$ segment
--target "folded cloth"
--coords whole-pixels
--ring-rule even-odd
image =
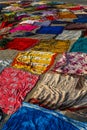
[[[37,74],[41,74],[48,70],[51,66],[52,64],[53,66],[55,55],[56,57],[56,53],[49,52],[37,51],[31,51],[33,50],[30,51],[22,52],[18,54],[18,55],[14,60],[12,64],[13,66],[17,68],[24,69],[33,73]]]
[[[87,53],[87,38],[79,38],[72,46],[70,50],[70,52],[80,52]]]
[[[14,113],[6,123],[2,129],[3,130],[14,130],[12,129],[18,130],[19,128],[25,130],[29,129],[32,130],[48,130],[46,129],[51,130],[64,130],[62,129],[67,130],[82,130],[80,129],[86,130],[87,126],[87,123],[85,122],[80,122],[72,119],[65,116],[59,112],[50,111],[46,109],[39,107],[38,106],[26,103],[23,103],[23,106],[15,113]]]
[[[80,77],[75,75],[73,76],[55,73],[53,72],[48,72],[50,73],[46,73],[40,83],[37,84],[37,87],[35,91],[32,95],[32,96],[27,99],[30,103],[36,104],[43,107],[54,110],[65,110],[76,107],[78,108],[79,106],[79,108],[83,106],[87,106],[87,83],[86,85],[87,80],[86,77]],[[86,115],[87,117],[87,112]]]
[[[45,51],[49,52],[53,52],[61,54],[61,53],[66,52],[67,52],[68,48],[69,50],[70,45],[70,41],[66,40],[65,41],[61,40],[58,40],[52,39],[50,40],[42,40],[36,45],[32,48],[32,50],[39,51],[44,51],[45,53]]]
[[[21,103],[24,99],[27,93],[31,91],[31,90],[35,85],[39,77],[35,75],[31,74],[27,72],[21,71],[23,70],[19,70],[12,68],[5,68],[0,75],[0,99],[3,99],[1,100],[0,101],[0,106],[5,113],[7,114],[11,114],[15,112],[21,105]]]
[[[56,62],[55,66],[53,70],[59,73],[72,74],[79,75],[83,75],[87,74],[87,54],[85,53],[71,52],[73,53],[64,53],[62,57],[61,59],[60,57],[60,60]]]
[[[8,45],[7,43],[5,47],[9,49],[14,49],[23,51],[22,50],[28,49],[32,47],[40,41],[38,39],[24,38],[14,38],[12,41],[8,42]]]
[[[82,32],[81,30],[64,30],[63,32],[56,37],[56,39],[61,40],[73,40],[71,41],[76,40],[81,36]]]
[[[58,34],[62,33],[62,32],[64,28],[63,26],[48,26],[46,27],[42,26],[41,28],[36,31],[36,33],[43,34]]]
[[[87,25],[84,23],[71,23],[65,26],[65,30],[76,30],[87,29]]]

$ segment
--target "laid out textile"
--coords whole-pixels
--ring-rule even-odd
[[[58,18],[61,19],[67,18],[74,19],[76,18],[76,15],[74,13],[67,11],[65,12],[58,12]]]
[[[40,83],[39,82],[35,91],[29,99],[29,102],[34,104],[38,104],[38,105],[49,109],[58,110],[58,109],[62,110],[66,110],[72,107],[76,107],[87,106],[87,79],[83,77],[75,76],[65,75],[52,72],[49,72],[48,74],[47,72],[43,78]]]
[[[3,69],[11,64],[12,60],[11,60],[5,59],[7,60],[0,60],[0,71],[1,73]]]
[[[70,52],[78,52],[87,53],[87,38],[79,38],[73,45],[70,50]]]
[[[87,54],[85,53],[71,52],[73,53],[64,53],[62,57],[61,59],[60,57],[60,60],[56,62],[56,63],[53,70],[59,73],[70,74],[83,75],[87,74]]]
[[[51,22],[49,21],[43,21],[41,22],[35,22],[34,25],[41,26],[49,26]]]
[[[65,30],[78,30],[87,29],[87,25],[84,23],[72,23],[68,24],[65,28]]]
[[[18,31],[31,31],[39,27],[34,25],[28,24],[21,24],[23,25],[19,24],[18,26],[10,30],[10,33],[14,33]]]
[[[20,24],[35,24],[33,23],[38,22],[38,20],[25,20],[19,23]]]
[[[62,33],[62,32],[64,28],[63,26],[48,26],[46,27],[42,26],[41,28],[36,31],[36,33],[43,34],[58,34]]]
[[[64,30],[61,35],[60,33],[56,38],[56,39],[61,40],[76,40],[81,36],[82,32],[83,31],[77,30]]]
[[[6,44],[11,40],[7,38],[3,38],[3,36],[0,40],[0,50],[3,49],[5,49]]]
[[[22,50],[20,51],[31,48],[32,47],[38,43],[40,41],[38,39],[24,38],[14,38],[13,40],[7,43],[5,47],[9,49]]]
[[[0,123],[3,118],[3,112],[0,108]]]
[[[74,18],[73,22],[78,23],[87,23],[87,15],[86,17],[75,19]]]
[[[23,105],[17,112],[13,114],[4,126],[2,130],[11,130],[15,129],[16,130],[20,129],[27,130],[27,129],[34,130],[48,130],[46,129],[51,130],[64,130],[62,129],[67,130],[82,130],[80,129],[86,130],[87,126],[87,123],[85,122],[81,122],[68,118],[59,112],[56,112],[50,111],[46,109],[39,107],[38,106],[26,103],[23,103]]]
[[[0,60],[5,60],[6,62],[7,58],[9,60],[13,60],[18,53],[20,51],[15,50],[7,49],[5,50],[0,50]]]
[[[35,51],[31,51],[33,50],[30,51],[22,52],[18,54],[18,55],[14,60],[12,64],[13,66],[17,68],[24,69],[33,73],[40,74],[41,74],[48,70],[54,62],[54,59],[56,55],[56,53],[49,52]]]
[[[57,35],[53,34],[36,34],[35,32],[35,35],[29,36],[28,37],[36,39],[45,39],[43,40],[47,39],[51,39],[55,37]]]
[[[66,41],[60,40],[50,39],[52,40],[44,40],[40,41],[40,43],[36,45],[32,48],[32,50],[39,51],[43,51],[46,52],[44,51],[51,52],[62,53],[67,51],[69,49],[70,45],[70,41]]]
[[[27,72],[21,71],[23,70],[19,70],[12,68],[5,68],[0,75],[0,99],[3,99],[1,100],[0,101],[0,109],[1,107],[3,111],[7,114],[11,114],[15,112],[21,105],[21,103],[24,99],[27,93],[31,91],[31,90],[35,85],[39,77],[35,75],[33,75]]]

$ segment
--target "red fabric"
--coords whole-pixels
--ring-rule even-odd
[[[7,45],[6,44],[6,49],[14,49],[22,51],[23,50],[28,49],[32,47],[38,43],[40,41],[38,39],[24,38],[17,38],[13,39],[10,43],[9,41]]]
[[[21,105],[21,104],[25,97],[27,93],[31,91],[31,90],[35,85],[39,77],[40,76],[34,75],[32,74],[18,69],[10,68],[5,68],[2,72],[0,76],[0,109],[1,107],[3,111],[7,114],[11,114],[15,112]]]
[[[14,24],[10,24],[10,23],[6,21],[7,22],[2,22],[1,27],[0,25],[0,29],[7,27],[12,27],[13,25]]]
[[[53,16],[46,16],[46,19],[49,20],[55,20],[57,19]]]
[[[82,10],[83,8],[83,6],[76,6],[69,8],[69,10],[74,11],[78,10]]]

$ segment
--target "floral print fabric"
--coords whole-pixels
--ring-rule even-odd
[[[33,75],[27,72],[21,71],[23,70],[19,70],[12,68],[5,68],[0,75],[0,100],[1,98],[0,103],[0,109],[1,107],[3,111],[7,114],[11,114],[15,112],[21,105],[21,103],[24,99],[27,93],[31,91],[31,90],[35,85],[39,77],[35,75]]]
[[[61,59],[55,63],[57,64],[55,65],[53,70],[59,73],[70,74],[83,75],[87,74],[87,54],[85,53],[81,53],[75,52],[77,53],[73,52],[75,53],[64,53],[62,57],[63,58],[59,58]]]
[[[56,53],[48,52],[34,51],[29,51],[25,52],[19,53],[15,60],[14,60],[12,65],[17,68],[24,69],[36,74],[41,74],[50,68],[51,65],[53,64],[55,56],[56,56]]]

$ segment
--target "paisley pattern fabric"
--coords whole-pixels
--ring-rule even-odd
[[[70,45],[70,41],[66,40],[67,41],[59,40],[52,39],[50,40],[44,40],[40,41],[40,43],[36,45],[31,49],[34,50],[39,51],[43,51],[46,52],[44,51],[51,52],[62,53],[67,51],[69,49]]]
[[[13,64],[13,68],[14,67],[27,70],[27,71],[37,74],[41,74],[48,70],[53,63],[54,63],[54,59],[56,55],[56,53],[49,52],[35,51],[25,51],[27,52],[22,52],[18,54],[18,55],[13,62],[12,66]]]
[[[55,66],[53,70],[59,73],[70,74],[82,75],[86,75],[87,73],[87,54],[85,53],[71,52],[73,53],[64,53],[62,57],[62,59],[61,57],[59,61],[57,61],[57,64],[56,62]]]
[[[72,76],[68,75],[58,74],[53,72],[49,72],[48,74],[47,72],[40,83],[38,83],[36,90],[32,95],[29,100],[30,103],[37,104],[40,106],[42,106],[46,108],[57,110],[59,109],[62,110],[66,110],[71,108],[72,107],[78,107],[76,108],[83,106],[87,107],[87,81],[86,77]],[[87,117],[87,114],[86,115]]]
[[[17,112],[13,114],[4,126],[2,130],[11,130],[15,129],[16,130],[20,129],[27,130],[27,129],[32,130],[47,130],[45,129],[52,130],[64,130],[62,129],[67,130],[82,130],[80,129],[86,130],[87,126],[87,123],[86,122],[82,122],[76,121],[66,117],[67,116],[64,116],[59,112],[50,111],[46,109],[39,107],[35,105],[32,105],[27,103],[23,103],[23,105]]]
[[[21,105],[21,103],[24,99],[27,93],[31,91],[31,90],[35,85],[39,77],[35,75],[33,75],[27,72],[24,72],[24,71],[11,68],[5,68],[0,75],[0,99],[3,99],[1,100],[0,101],[0,109],[1,107],[3,111],[7,114],[11,114],[15,112]]]

